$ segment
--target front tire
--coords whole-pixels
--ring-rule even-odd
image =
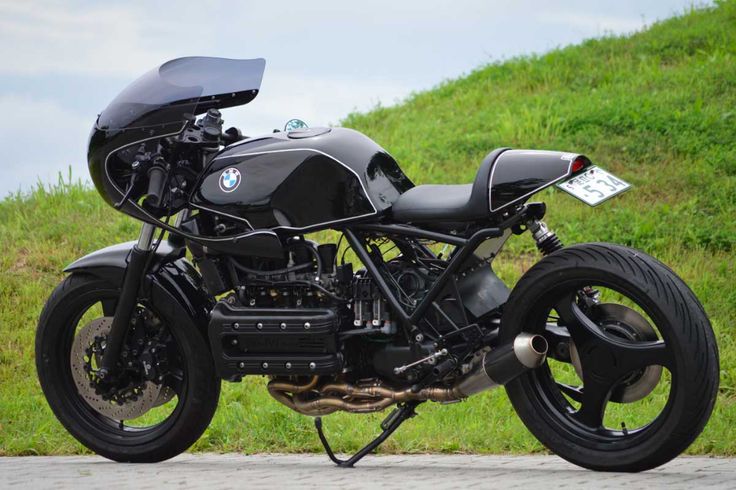
[[[36,338],[36,365],[41,386],[48,402],[57,418],[76,439],[95,453],[119,462],[157,462],[176,456],[190,447],[201,435],[208,426],[215,412],[219,398],[220,382],[216,375],[207,344],[191,319],[177,310],[173,305],[144,305],[158,317],[173,339],[183,381],[177,385],[176,404],[166,418],[144,427],[126,427],[124,420],[117,421],[105,416],[91,406],[79,392],[70,367],[72,346],[82,318],[95,308],[106,310],[104,314],[110,316],[120,291],[108,282],[90,275],[74,273],[62,281],[49,298],[40,317]]]
[[[556,361],[550,358],[543,367],[524,374],[506,386],[507,393],[519,417],[536,438],[553,452],[574,464],[595,470],[636,472],[650,469],[665,463],[683,452],[701,433],[712,412],[718,390],[719,364],[717,347],[710,323],[695,295],[671,269],[644,253],[621,246],[597,243],[577,245],[562,249],[544,258],[526,273],[517,284],[504,308],[501,331],[502,339],[510,340],[522,331],[549,331],[549,318],[555,318],[573,344],[579,344],[591,354],[578,371],[583,386],[575,388],[556,380],[550,367]],[[611,404],[629,402],[620,393],[649,367],[665,365],[668,371],[669,391],[659,395],[665,402],[656,417],[635,430],[605,426],[605,412]],[[606,288],[625,298],[642,311],[629,317],[643,318],[647,315],[659,333],[645,343],[634,334],[628,339],[611,334],[601,322],[595,323],[595,311],[621,311],[622,306],[598,305],[589,299],[591,315],[581,316],[583,291],[594,297],[599,288]],[[650,363],[636,357],[637,352],[652,356]],[[613,322],[611,328],[622,330],[626,322]],[[618,412],[630,417],[631,408]],[[627,376],[621,366],[631,366]]]

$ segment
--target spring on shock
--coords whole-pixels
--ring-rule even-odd
[[[544,256],[548,255],[554,252],[563,248],[563,244],[555,233],[551,233],[551,235],[545,239],[540,242],[537,242],[537,247]]]
[[[535,220],[529,223],[528,227],[536,243],[538,250],[545,256],[563,248],[564,245],[554,232],[549,230],[544,222]]]

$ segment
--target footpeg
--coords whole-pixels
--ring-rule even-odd
[[[423,358],[409,364],[394,368],[394,374],[398,375],[401,374],[410,368],[419,365],[426,363],[434,364],[440,358],[448,355],[448,349],[443,349]]]

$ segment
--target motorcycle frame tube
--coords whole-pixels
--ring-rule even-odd
[[[424,315],[428,309],[446,286],[451,276],[456,273],[482,242],[489,238],[495,238],[503,235],[503,230],[497,227],[480,229],[467,239],[455,236],[425,230],[408,226],[372,224],[368,225],[358,225],[342,230],[348,242],[369,273],[395,313],[407,324],[415,326]],[[391,290],[369,253],[365,246],[365,239],[368,233],[379,233],[428,239],[457,246],[446,267],[411,314],[407,313]]]
[[[360,231],[373,232],[405,236],[432,240],[456,246],[462,246],[467,244],[468,240],[461,237],[431,231],[406,225],[392,224],[362,224],[351,227],[354,230]]]

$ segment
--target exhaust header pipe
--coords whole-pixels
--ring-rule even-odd
[[[379,384],[362,384],[354,385],[344,382],[334,382],[321,385],[317,375],[308,383],[301,385],[279,379],[273,379],[268,384],[269,393],[279,402],[300,413],[313,416],[325,415],[338,410],[359,413],[380,411],[392,404],[412,400],[430,400],[438,402],[451,402],[458,401],[472,395],[507,383],[527,371],[542,365],[546,357],[548,346],[544,336],[522,333],[511,342],[503,345],[485,354],[481,361],[470,374],[451,387],[427,387],[416,392],[409,389],[398,390]]]
[[[548,348],[548,344],[545,338],[540,335],[525,333],[521,333],[512,341],[486,353],[477,369],[461,381],[454,387],[454,391],[460,395],[466,397],[497,386],[506,384],[530,369],[537,368],[544,363]]]

